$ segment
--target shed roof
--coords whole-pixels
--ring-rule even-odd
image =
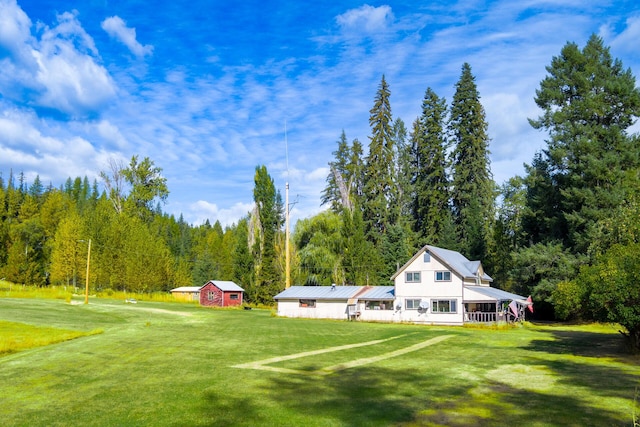
[[[357,293],[364,288],[360,286],[291,286],[290,288],[286,289],[275,296],[274,299],[312,299],[335,300],[347,300],[357,294]]]
[[[239,291],[244,292],[244,289],[242,288],[234,282],[233,281],[211,280],[209,280],[204,286],[209,283],[212,283],[221,290],[224,291]]]
[[[465,292],[465,301],[472,301],[476,300],[481,301],[488,300],[497,301],[514,300],[522,304],[529,305],[525,297],[488,286],[465,286],[465,289],[472,292]]]
[[[183,286],[181,287],[175,288],[170,290],[170,292],[199,292],[201,288],[200,286]]]
[[[357,297],[358,299],[367,300],[395,300],[395,286],[371,286],[370,288]]]

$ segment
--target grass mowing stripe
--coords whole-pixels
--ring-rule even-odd
[[[337,346],[333,347],[272,358],[258,361],[231,366],[235,368],[262,370],[281,373],[311,375],[327,375],[339,371],[377,362],[410,353],[438,343],[454,336],[452,335],[445,335],[433,338],[407,347],[371,357],[360,358],[328,367],[323,368],[313,371],[308,371],[272,366],[269,364],[316,355],[378,344],[404,337],[410,334],[403,334],[398,336],[384,339],[352,344]]]
[[[316,355],[360,347],[374,345],[403,337],[409,334],[405,334],[398,336],[384,339],[352,344],[350,344],[333,347],[298,353],[284,356],[280,356],[258,361],[231,366],[235,368],[262,369],[263,365],[311,356]]]
[[[436,344],[454,336],[452,335],[442,335],[414,345],[376,356],[358,359],[348,362],[324,368],[317,371],[314,373],[325,375],[346,369],[352,368],[400,356]]]

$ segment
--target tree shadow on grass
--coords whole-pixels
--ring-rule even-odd
[[[513,387],[499,382],[489,381],[483,385],[468,391],[458,399],[439,402],[418,414],[413,425],[428,426],[485,426],[508,425],[592,426],[623,425],[632,418],[625,419],[619,414],[596,408],[571,396],[563,396]]]
[[[534,340],[526,349],[548,353],[565,355],[570,354],[578,356],[593,357],[609,357],[618,359],[627,362],[633,359],[627,349],[624,337],[620,334],[615,334],[599,333],[584,331],[550,330],[543,331],[550,334],[554,339],[552,340]],[[635,358],[636,362],[640,363],[640,358]]]
[[[548,331],[554,339],[550,340],[533,340],[523,349],[544,354],[560,355],[565,357],[548,360],[538,360],[532,364],[541,364],[554,371],[561,382],[571,385],[589,388],[599,395],[623,398],[633,398],[640,383],[640,359],[630,355],[627,351],[623,337],[616,334],[608,334],[580,331],[557,330],[559,331]],[[635,375],[630,370],[634,370],[639,373]],[[593,363],[589,363],[589,358],[593,358]],[[625,364],[631,369],[623,369]]]
[[[442,373],[365,367],[337,372],[327,376],[263,373],[264,381],[253,398],[236,396],[218,391],[207,393],[207,425],[274,425],[282,426],[309,425],[371,426],[412,425],[491,426],[505,423],[511,425],[531,425],[533,420],[549,425],[620,425],[620,415],[603,410],[594,411],[588,404],[578,398],[518,388],[493,380],[475,382],[471,385],[455,379],[447,379]]]

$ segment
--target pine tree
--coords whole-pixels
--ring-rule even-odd
[[[423,99],[421,116],[415,122],[412,134],[413,160],[413,179],[414,197],[412,211],[414,232],[418,233],[419,247],[426,244],[439,245],[452,237],[443,234],[448,231],[452,218],[450,207],[449,180],[447,174],[447,160],[446,156],[447,144],[445,129],[446,112],[447,108],[445,99],[439,97],[432,89],[428,88]]]
[[[627,130],[640,114],[640,91],[635,84],[635,78],[629,69],[625,70],[620,60],[614,60],[600,37],[593,34],[581,51],[575,43],[567,43],[546,69],[549,74],[541,83],[535,99],[537,105],[543,110],[543,114],[535,120],[530,120],[532,127],[549,131],[548,148],[542,153],[547,180],[540,183],[553,193],[553,197],[536,209],[535,205],[530,205],[534,217],[550,212],[555,223],[566,223],[566,228],[561,236],[545,235],[539,238],[544,241],[559,237],[566,247],[576,253],[585,253],[592,238],[592,228],[598,220],[606,217],[612,209],[624,201],[639,185],[636,171],[640,163],[640,151],[634,139],[627,134]],[[535,189],[536,182],[529,182],[535,195],[541,192]],[[558,203],[554,207],[547,203]]]
[[[375,98],[374,106],[370,111],[369,123],[372,131],[370,138],[369,151],[366,161],[364,171],[363,217],[370,237],[376,242],[380,241],[389,225],[389,204],[391,200],[391,193],[394,185],[393,178],[394,157],[392,119],[389,88],[384,76],[383,76]]]
[[[449,129],[455,147],[452,153],[452,198],[454,217],[459,245],[459,250],[470,259],[484,259],[491,239],[491,228],[493,219],[496,190],[490,171],[488,125],[485,118],[485,114],[470,65],[466,62],[462,67],[461,77],[456,85],[456,89],[451,106]]]

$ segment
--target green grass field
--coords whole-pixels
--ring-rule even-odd
[[[614,426],[634,425],[640,418],[640,360],[625,354],[619,333],[611,326],[555,326],[527,325],[512,329],[499,330],[276,318],[267,310],[213,310],[186,304],[143,302],[134,305],[115,300],[95,299],[87,306],[70,304],[64,300],[0,298],[0,321],[11,322],[13,334],[20,334],[20,323],[27,334],[56,334],[60,329],[79,333],[77,338],[0,355],[0,418],[2,426],[83,426],[87,425],[132,426],[423,426],[441,425]]]

